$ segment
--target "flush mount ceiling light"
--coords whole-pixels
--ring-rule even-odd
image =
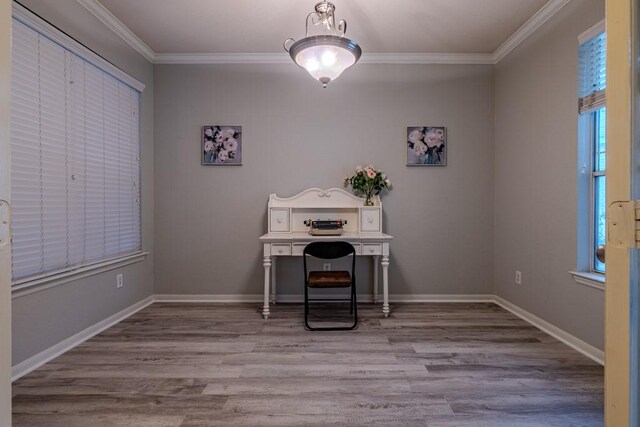
[[[325,89],[329,82],[336,79],[343,71],[352,66],[358,61],[362,53],[361,49],[356,42],[344,37],[347,27],[346,20],[341,20],[336,28],[334,16],[335,6],[326,0],[315,5],[315,11],[308,15],[306,21],[306,37],[297,41],[291,38],[284,41],[284,49],[288,52],[295,63],[308,71],[311,76],[320,81]],[[321,34],[309,36],[309,22],[321,28]]]

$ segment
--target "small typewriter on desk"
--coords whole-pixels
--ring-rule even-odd
[[[309,220],[304,221],[304,224],[309,227],[309,234],[314,235],[341,235],[343,232],[343,227],[347,224],[347,220],[313,220],[309,219]]]

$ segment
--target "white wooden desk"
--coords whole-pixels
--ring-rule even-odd
[[[269,304],[276,302],[277,285],[276,280],[276,261],[277,257],[302,256],[305,245],[315,241],[347,241],[353,245],[358,256],[371,256],[374,260],[374,272],[372,292],[374,304],[378,302],[378,262],[381,257],[383,288],[383,304],[382,309],[384,316],[388,317],[390,311],[388,301],[388,277],[389,255],[389,243],[393,237],[383,233],[376,236],[360,235],[356,233],[344,233],[340,236],[311,236],[307,231],[298,233],[292,233],[286,236],[270,233],[265,234],[259,238],[263,245],[264,287],[264,296],[263,317],[267,319],[270,313]],[[302,276],[299,282],[303,283]]]
[[[374,260],[374,272],[372,292],[374,303],[378,301],[378,261],[382,266],[383,296],[382,313],[387,318],[390,312],[388,300],[388,273],[391,236],[382,232],[382,205],[379,198],[374,198],[374,206],[364,206],[364,199],[355,196],[341,189],[334,188],[327,190],[311,188],[289,198],[281,198],[274,194],[270,195],[268,209],[268,232],[259,238],[263,246],[264,294],[263,316],[266,320],[270,314],[269,303],[276,303],[276,261],[278,257],[302,256],[305,245],[315,241],[348,241],[354,246],[357,256],[371,256]],[[316,236],[310,235],[304,221],[310,219],[344,219],[346,223],[343,234],[338,236]]]

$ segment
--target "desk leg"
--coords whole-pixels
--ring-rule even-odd
[[[272,259],[271,270],[271,286],[270,303],[272,304],[276,304],[276,271],[277,257],[272,256],[271,259]]]
[[[390,311],[388,297],[388,272],[389,260],[388,249],[384,254],[381,262],[383,273],[383,307],[382,312],[383,310],[384,317],[388,317]]]
[[[270,256],[264,256],[263,262],[264,272],[264,294],[263,317],[264,319],[268,319],[270,313],[269,308],[269,299],[270,273],[271,261]]]
[[[379,260],[379,256],[373,256],[374,265],[373,280],[373,303],[376,304],[378,303],[378,294],[379,274],[379,265],[378,267]]]

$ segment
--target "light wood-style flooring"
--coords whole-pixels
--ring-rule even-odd
[[[201,304],[155,303],[15,382],[13,389],[14,426],[300,426],[304,425],[363,426],[594,426],[603,425],[603,368],[599,365],[494,304],[395,304],[390,319],[382,318],[380,306],[360,305],[360,328],[351,332],[305,332],[301,305],[275,304],[270,320],[262,320],[258,304]]]

